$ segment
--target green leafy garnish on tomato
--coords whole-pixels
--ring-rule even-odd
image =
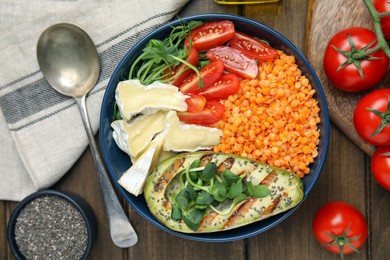
[[[173,28],[169,36],[163,40],[152,39],[148,42],[141,55],[135,60],[130,69],[129,76],[130,79],[139,79],[142,84],[147,85],[152,83],[155,81],[168,82],[179,75],[177,72],[173,77],[167,77],[166,71],[171,70],[182,63],[195,72],[200,77],[198,69],[190,63],[186,61],[191,48],[191,42],[188,47],[188,48],[184,46],[184,40],[193,29],[203,24],[203,22],[197,21],[189,21]]]

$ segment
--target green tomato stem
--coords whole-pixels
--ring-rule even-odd
[[[373,4],[371,0],[363,0],[363,1],[367,8],[371,16],[376,36],[377,36],[378,42],[377,46],[374,48],[378,48],[376,50],[382,49],[389,58],[390,58],[390,49],[384,37],[382,29],[380,22],[383,17],[390,15],[390,12],[380,13],[378,13]],[[365,53],[366,55],[372,53],[371,51]]]

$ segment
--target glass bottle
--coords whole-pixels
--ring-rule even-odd
[[[251,4],[268,3],[277,2],[280,0],[215,0],[213,1],[219,4]]]

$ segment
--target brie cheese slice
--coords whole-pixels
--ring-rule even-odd
[[[165,128],[166,134],[164,145],[164,151],[169,151],[180,152],[184,151],[191,152],[201,150],[209,150],[214,146],[220,143],[220,138],[223,133],[220,129],[190,124],[186,124],[180,121],[177,115],[176,111],[169,111],[166,118]]]
[[[146,86],[142,85],[139,80],[127,80],[119,82],[115,94],[116,102],[120,111],[122,118],[128,121],[137,114],[151,114],[161,110],[166,110],[187,111],[187,104],[184,100],[189,97],[178,91],[177,87],[169,84],[158,82],[158,81]]]

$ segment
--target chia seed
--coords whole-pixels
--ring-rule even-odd
[[[83,218],[78,209],[74,207],[71,203],[64,199],[56,196],[42,196],[33,200],[22,209],[15,223],[15,240],[21,253],[28,259],[81,259],[87,247],[88,238],[87,227]]]

